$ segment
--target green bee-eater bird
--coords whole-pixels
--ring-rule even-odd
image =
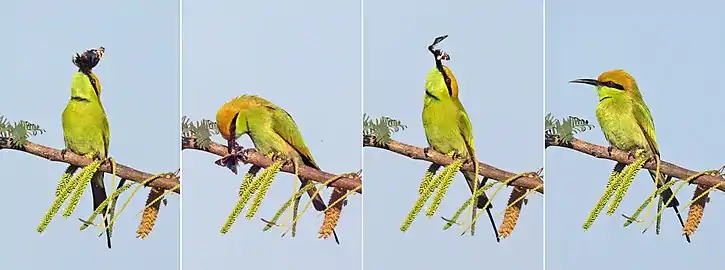
[[[108,150],[110,139],[109,123],[100,98],[101,86],[99,78],[90,70],[96,66],[102,57],[105,49],[101,48],[88,50],[81,54],[76,54],[72,62],[80,69],[74,74],[71,87],[71,97],[62,114],[62,124],[64,132],[65,151],[69,150],[76,154],[86,156],[92,155],[94,159],[105,159],[108,155]],[[91,187],[93,198],[94,212],[107,197],[104,186],[104,172],[95,172],[91,180]],[[111,249],[110,227],[106,231],[108,248]],[[108,227],[108,218],[103,221]],[[104,206],[103,213],[107,210]]]
[[[596,114],[599,125],[611,147],[632,153],[638,149],[644,150],[647,154],[659,158],[660,154],[656,140],[653,118],[633,77],[622,69],[613,69],[600,74],[597,79],[576,79],[569,82],[595,85],[599,101],[596,110]],[[673,208],[683,228],[684,223],[678,209],[679,201],[674,196],[671,188],[662,193],[662,197],[665,202],[672,198],[671,202],[666,206]],[[665,175],[661,174],[656,184],[659,188],[665,183]],[[625,164],[617,163],[614,170],[620,172],[624,169]],[[656,182],[656,171],[648,170],[651,177]],[[690,242],[689,236],[685,235],[686,239]]]
[[[286,111],[267,100],[255,95],[241,95],[224,104],[218,111],[216,117],[218,130],[222,136],[228,143],[228,150],[231,155],[218,160],[217,164],[227,167],[236,174],[238,161],[234,155],[236,151],[236,139],[245,134],[249,135],[258,152],[264,155],[276,154],[280,158],[308,166],[319,170],[320,168],[314,160],[310,151],[307,147],[297,126],[291,115]],[[327,208],[320,194],[316,194],[316,188],[308,189],[308,194],[312,199],[312,203],[317,211],[323,211]],[[305,186],[309,180],[299,178],[302,182],[301,189]]]
[[[446,154],[455,151],[463,160],[472,159],[477,165],[473,136],[472,126],[468,116],[458,96],[458,83],[450,68],[442,64],[442,60],[449,60],[449,56],[444,52],[434,47],[448,36],[446,35],[438,38],[428,48],[435,58],[436,66],[431,69],[426,78],[424,101],[424,107],[422,113],[422,119],[426,137],[429,145],[435,151]],[[472,192],[474,192],[474,184],[478,177],[476,173],[461,170]],[[489,204],[486,210],[494,230],[497,241],[501,241],[491,211],[493,205]],[[477,200],[476,207],[480,209],[484,207],[489,200],[484,192]],[[478,187],[485,185],[485,177],[484,180]]]

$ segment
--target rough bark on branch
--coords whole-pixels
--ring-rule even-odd
[[[452,158],[446,155],[430,149],[427,156],[424,152],[424,148],[417,147],[393,140],[389,141],[383,145],[376,144],[374,136],[364,136],[363,141],[363,146],[383,149],[403,155],[413,159],[426,161],[438,164],[443,166],[447,166],[453,162]],[[486,177],[502,182],[517,174],[502,170],[487,164],[479,162],[479,174]],[[544,192],[543,180],[539,177],[523,176],[509,183],[510,185],[528,189],[534,189],[543,195]],[[466,162],[461,169],[468,171],[475,171],[474,165],[470,162]]]
[[[203,148],[195,143],[194,138],[182,137],[182,149],[189,149],[207,152],[222,157],[228,154],[227,146],[212,142],[207,148]],[[336,175],[309,167],[303,164],[299,164],[298,172],[301,177],[323,184],[332,178],[336,177]],[[254,149],[244,149],[240,156],[243,163],[248,164],[252,164],[263,167],[267,167],[273,164],[273,160],[259,153]],[[336,187],[348,190],[352,190],[357,189],[357,193],[362,194],[362,188],[356,189],[362,185],[362,179],[359,177],[343,177],[329,184],[332,187]],[[281,171],[294,174],[294,166],[290,162],[281,167]]]
[[[594,144],[574,138],[571,142],[567,143],[561,141],[555,136],[549,135],[545,135],[545,148],[552,146],[566,148],[574,150],[597,158],[615,161],[622,163],[630,164],[636,159],[627,152],[612,147],[611,153],[607,147]],[[660,168],[660,172],[673,177],[683,180],[699,172],[690,170],[668,162],[661,160]],[[692,180],[692,183],[709,187],[715,186],[719,183],[724,182],[725,180],[722,176],[715,176],[708,174],[704,174]],[[651,158],[643,167],[647,169],[656,170],[656,161]],[[725,192],[725,184],[721,184],[717,189]]]
[[[63,157],[60,150],[37,144],[31,142],[27,142],[23,145],[19,147],[13,147],[12,139],[8,138],[0,138],[0,150],[5,149],[20,151],[53,161],[66,163],[81,167],[86,166],[92,162],[92,160],[67,151]],[[116,163],[116,176],[139,183],[141,183],[153,175],[124,165]],[[148,186],[168,190],[177,188],[172,191],[180,195],[181,191],[180,187],[176,187],[180,182],[179,176],[169,176],[167,177],[160,177],[146,184]],[[110,174],[112,173],[112,166],[110,161],[103,162],[98,170]]]

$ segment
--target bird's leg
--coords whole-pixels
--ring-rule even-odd
[[[615,147],[611,145],[607,147],[607,152],[610,157],[612,154],[612,152],[614,148]]]
[[[635,158],[635,159],[641,156],[645,152],[644,148],[640,147],[637,147],[629,151],[628,152],[628,158]]]
[[[460,155],[459,151],[455,150],[448,152],[447,155],[447,156],[452,157],[450,158],[456,159],[460,157]]]
[[[67,153],[68,149],[66,148],[65,148],[61,150],[61,159],[65,160],[65,157]]]
[[[282,156],[282,154],[276,151],[274,151],[270,153],[266,155],[266,156],[274,161],[282,161],[284,165],[285,164],[288,162],[292,162],[292,160],[290,159],[284,159]]]

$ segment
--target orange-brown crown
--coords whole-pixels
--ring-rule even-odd
[[[601,73],[596,81],[602,82],[611,81],[623,86],[625,91],[629,91],[638,90],[637,85],[635,79],[628,73],[622,69],[614,69]]]
[[[218,110],[216,117],[216,124],[219,132],[224,139],[229,140],[233,138],[233,136],[230,132],[231,123],[234,116],[237,112],[232,106],[228,106],[228,102]]]
[[[235,98],[225,103],[218,111],[216,117],[216,121],[217,127],[219,131],[223,138],[227,140],[232,140],[236,138],[236,134],[230,134],[230,127],[237,123],[233,123],[234,118],[243,106],[245,102],[239,97],[235,97]]]
[[[253,95],[241,95],[225,103],[217,112],[216,121],[217,127],[222,137],[228,140],[236,139],[236,134],[230,134],[230,127],[236,124],[234,118],[238,113],[251,107],[268,106],[273,104],[263,98]]]

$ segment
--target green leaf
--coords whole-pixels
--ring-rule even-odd
[[[375,138],[375,142],[379,144],[384,144],[390,141],[392,134],[401,131],[405,130],[408,126],[402,124],[400,121],[389,117],[383,116],[373,120],[369,115],[365,114],[363,116],[363,136],[371,136]]]

